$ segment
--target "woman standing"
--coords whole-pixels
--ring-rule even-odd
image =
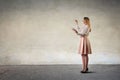
[[[79,27],[78,24],[78,20],[75,20],[75,22],[77,26],[76,28],[73,28],[73,32],[74,31],[78,34],[76,35],[80,35],[80,42],[79,49],[78,53],[81,54],[82,58],[82,69],[81,73],[86,73],[88,70],[88,63],[89,59],[88,54],[92,54],[92,52],[90,42],[88,38],[89,32],[91,32],[90,19],[88,17],[84,17],[83,20],[83,26]]]

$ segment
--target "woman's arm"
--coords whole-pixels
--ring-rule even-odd
[[[71,30],[75,31],[76,34],[84,37],[86,35],[81,33],[80,33],[75,29],[74,28]]]
[[[72,29],[77,35],[83,36],[85,35],[81,34],[80,28],[78,24],[78,20],[75,20],[76,27]]]
[[[82,36],[82,37],[86,36],[86,34],[78,33],[78,35]]]
[[[77,33],[82,36],[87,36],[89,33],[90,29],[87,27],[88,28],[84,27],[83,27],[82,31]]]
[[[90,31],[90,28],[87,28],[85,35],[88,35]]]
[[[78,33],[77,28],[76,27],[71,29],[74,31],[77,35]],[[78,27],[78,20],[75,20],[75,23]]]

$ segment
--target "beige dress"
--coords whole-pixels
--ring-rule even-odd
[[[91,29],[87,26],[89,25],[84,25],[81,27],[77,26],[76,30],[78,31],[78,35],[80,35],[80,43],[78,51],[79,54],[83,55],[92,54],[91,46],[90,42],[88,38],[90,30]]]

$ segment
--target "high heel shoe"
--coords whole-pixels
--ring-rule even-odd
[[[86,68],[86,72],[87,71],[90,69]]]
[[[85,71],[83,70],[82,69],[81,73],[87,73],[89,69],[87,67]]]
[[[83,71],[82,69],[81,73],[86,73],[88,71]]]

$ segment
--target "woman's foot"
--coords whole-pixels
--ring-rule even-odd
[[[88,68],[86,68],[86,69],[81,71],[81,73],[87,73],[88,72]]]

